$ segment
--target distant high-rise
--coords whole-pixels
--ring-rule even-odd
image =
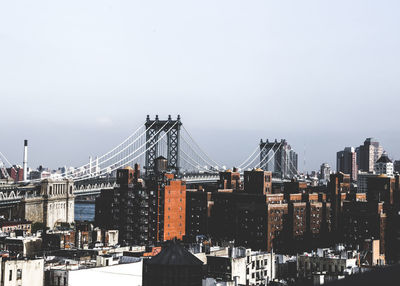
[[[282,139],[279,143],[276,139],[273,143],[268,141],[264,142],[261,139],[260,146],[260,159],[261,163],[260,168],[266,171],[271,171],[275,176],[283,178],[291,178],[298,174],[298,157],[297,153],[293,150],[286,140]]]
[[[394,172],[396,172],[400,173],[400,160],[395,160],[394,163]]]
[[[356,160],[357,158],[355,150],[353,147],[347,147],[342,151],[337,152],[337,172],[341,172],[345,174],[349,174],[352,181],[356,181],[357,179],[357,162]]]
[[[331,168],[330,167],[327,163],[323,163],[320,168],[320,170],[319,179],[325,182],[328,182],[329,180]]]
[[[357,162],[358,168],[360,171],[369,172],[373,172],[374,170],[374,165],[377,160],[381,157],[383,152],[383,148],[377,140],[373,138],[368,138],[363,142],[365,143],[356,149],[357,155]]]

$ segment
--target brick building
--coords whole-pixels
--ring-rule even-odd
[[[342,203],[344,198],[345,200],[346,195],[350,193],[350,175],[339,172],[335,174],[331,174],[330,181],[328,185],[328,191],[329,197],[331,204],[332,212],[331,219],[332,231],[335,235],[334,239],[339,240],[342,229],[341,223]]]
[[[242,193],[224,192],[213,193],[212,197],[214,204],[211,210],[210,225],[210,234],[216,241],[223,242],[235,241],[235,245],[247,247],[254,249],[266,249],[266,234],[267,216],[266,199],[264,195]]]
[[[346,244],[354,248],[358,247],[362,247],[366,239],[378,239],[380,242],[380,248],[381,254],[385,254],[385,244],[386,222],[386,213],[383,212],[383,203],[373,202],[361,202],[363,201],[355,202],[345,201],[343,204],[343,211],[342,215],[343,221],[343,239]]]
[[[197,235],[207,235],[209,231],[208,227],[209,213],[209,203],[211,200],[211,193],[200,190],[196,190],[190,189],[186,191],[186,240],[194,242]]]
[[[264,171],[261,169],[253,169],[255,170],[248,171],[244,171],[244,190],[246,193],[261,194],[265,195],[267,194],[271,194],[272,192],[272,172]]]
[[[96,216],[95,220],[97,225],[103,228],[119,230],[119,239],[121,244],[146,245],[154,245],[173,238],[182,239],[185,234],[186,206],[186,185],[182,180],[176,179],[174,174],[168,173],[166,166],[166,159],[162,157],[156,158],[155,171],[145,178],[141,180],[139,166],[135,164],[135,169],[129,168],[121,169],[117,170],[117,184],[120,185],[112,190],[102,190],[101,195],[96,200]]]
[[[225,189],[240,190],[241,188],[241,184],[240,173],[236,170],[238,169],[234,168],[233,171],[229,169],[227,171],[219,173],[220,177],[220,179],[218,183],[218,188],[221,189]]]

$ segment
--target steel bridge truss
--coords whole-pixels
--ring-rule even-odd
[[[146,173],[152,172],[154,170],[156,158],[160,155],[159,152],[159,137],[162,132],[167,133],[167,158],[168,168],[173,169],[178,173],[179,172],[180,164],[179,152],[180,150],[180,132],[182,124],[180,120],[180,116],[178,114],[177,120],[172,120],[170,115],[167,120],[159,120],[158,116],[155,117],[155,120],[150,120],[150,117],[148,115],[145,125],[147,131],[146,134],[146,152],[145,157]]]

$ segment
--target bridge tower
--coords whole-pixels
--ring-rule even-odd
[[[260,145],[260,161],[264,159],[263,163],[261,164],[260,168],[266,171],[271,171],[280,177],[284,176],[287,172],[285,171],[287,167],[286,161],[286,153],[284,152],[287,144],[286,140],[282,139],[279,143],[275,138],[275,141],[269,142],[267,138],[265,143],[261,138]],[[273,156],[272,162],[267,163]],[[265,159],[263,158],[268,157]]]
[[[145,162],[146,174],[148,174],[154,170],[155,163],[155,159],[160,155],[159,152],[159,142],[157,142],[162,132],[167,132],[170,130],[167,134],[167,163],[169,169],[175,169],[176,173],[179,173],[180,161],[179,154],[180,144],[180,130],[182,124],[180,120],[180,115],[177,116],[177,120],[172,120],[170,115],[168,116],[168,120],[159,120],[158,116],[157,114],[154,121],[150,119],[148,114],[145,125],[147,131],[146,134],[146,142],[147,140],[146,149]]]

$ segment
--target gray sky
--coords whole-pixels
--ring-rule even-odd
[[[323,161],[335,166],[335,152],[345,147],[360,145],[366,137],[376,136],[392,158],[400,158],[400,134],[398,124],[400,97],[400,1],[339,0],[333,1],[237,1],[231,0],[171,1],[41,1],[0,1],[0,102],[2,122],[0,129],[0,149],[11,161],[21,164],[23,138],[30,139],[30,166],[44,165],[52,167],[85,163],[89,155],[99,155],[116,145],[144,122],[146,114],[163,116],[181,114],[184,125],[215,160],[231,165],[241,161],[249,155],[261,138],[286,138],[299,155],[299,170],[316,170]]]

